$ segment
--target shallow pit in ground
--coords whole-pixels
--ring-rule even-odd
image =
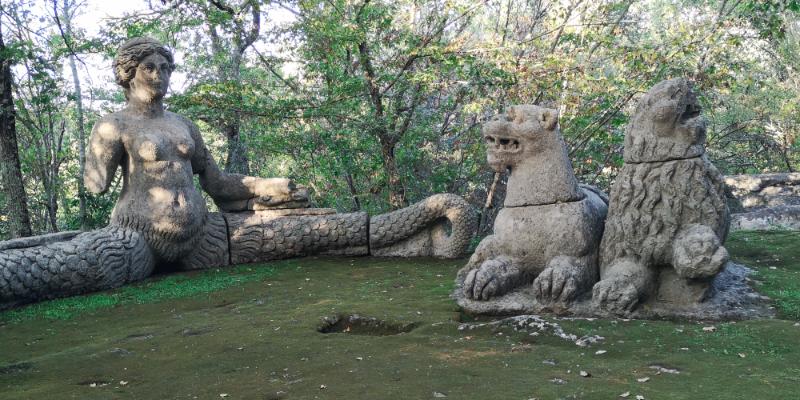
[[[324,318],[322,325],[316,330],[322,334],[339,333],[372,336],[391,336],[409,332],[417,327],[417,323],[404,323],[392,321],[388,321],[372,317],[368,317],[355,314],[341,314],[335,316]]]

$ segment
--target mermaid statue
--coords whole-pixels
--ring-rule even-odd
[[[361,212],[340,214],[331,209],[309,208],[309,190],[285,178],[263,178],[226,173],[220,170],[205,145],[197,126],[187,118],[165,110],[163,102],[175,64],[171,50],[151,38],[135,38],[122,45],[113,63],[115,81],[124,91],[127,105],[120,111],[104,116],[94,126],[87,151],[84,183],[94,194],[108,191],[119,168],[122,175],[122,188],[108,227],[89,232],[68,232],[0,242],[0,309],[49,298],[61,297],[118,287],[147,277],[160,267],[182,270],[199,269],[317,254],[457,257],[464,254],[476,224],[476,214],[466,201],[452,194],[435,195],[406,208],[373,217]],[[209,212],[203,197],[194,184],[193,175],[198,175],[200,185],[221,211]]]

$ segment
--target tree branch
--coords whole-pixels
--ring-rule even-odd
[[[226,4],[223,3],[218,0],[209,0],[210,3],[220,10],[225,12],[231,15],[232,16],[234,16],[238,14],[234,9]]]

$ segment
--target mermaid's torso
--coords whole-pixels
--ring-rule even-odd
[[[142,233],[158,257],[163,260],[173,261],[190,252],[201,236],[207,213],[204,199],[193,183],[192,158],[195,152],[195,144],[187,124],[174,114],[166,113],[162,118],[142,119],[123,116],[117,120],[125,152],[121,161],[123,172],[123,188],[111,218],[111,224],[127,227]]]

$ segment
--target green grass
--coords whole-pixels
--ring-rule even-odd
[[[756,267],[761,290],[774,298],[782,319],[723,322],[551,319],[572,335],[599,335],[606,339],[585,348],[547,333],[535,336],[503,326],[459,330],[461,314],[450,296],[454,275],[465,260],[349,258],[310,258],[157,278],[134,286],[88,296],[42,303],[2,315],[0,328],[0,391],[2,399],[109,399],[161,398],[238,399],[427,399],[437,392],[456,399],[609,399],[626,392],[650,399],[729,399],[733,398],[786,399],[797,398],[800,323],[794,321],[798,264],[798,234],[786,232],[754,233],[733,233],[728,245],[734,260]],[[357,328],[347,333],[319,333],[323,318],[349,314],[379,318],[391,326],[415,326],[410,332],[390,336],[361,335]]]
[[[756,273],[752,278],[756,280],[756,287],[759,291],[773,299],[775,305],[781,317],[800,321],[800,232],[787,231],[743,232],[733,232],[726,244],[733,259],[755,269]]]
[[[116,306],[153,303],[170,299],[178,299],[210,293],[234,286],[257,280],[262,280],[274,274],[275,269],[263,266],[256,268],[249,266],[244,266],[227,269],[217,269],[191,274],[177,274],[155,277],[129,286],[106,292],[40,302],[0,314],[0,321],[15,323],[40,318],[55,320],[66,320],[85,313]]]

